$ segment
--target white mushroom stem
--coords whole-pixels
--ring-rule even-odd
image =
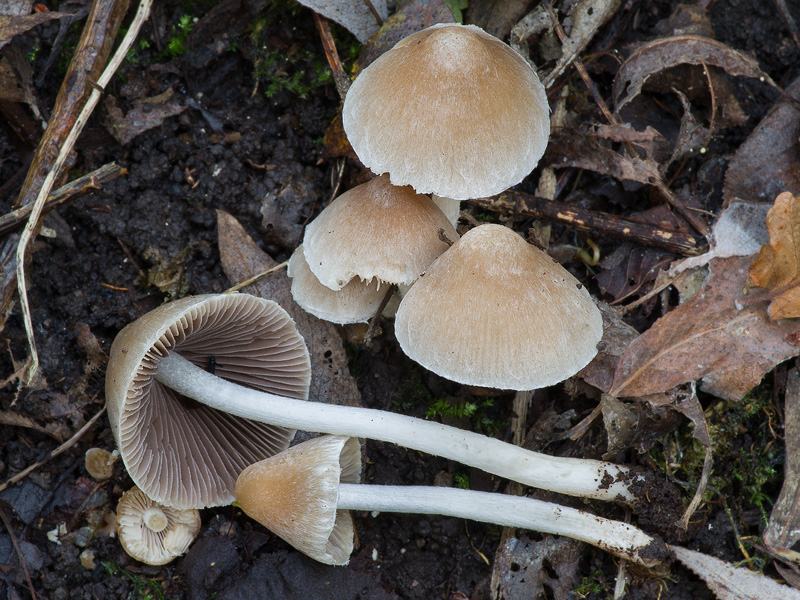
[[[142,519],[145,525],[153,532],[158,533],[164,530],[168,526],[169,522],[167,517],[161,509],[157,507],[150,507],[143,514]]]
[[[337,509],[444,515],[564,536],[583,541],[623,558],[651,567],[663,562],[667,551],[665,545],[636,528],[625,523],[599,517],[584,511],[524,497],[444,487],[366,485],[340,483],[338,491]]]
[[[159,362],[156,380],[175,391],[210,407],[241,417],[288,428],[384,441],[456,461],[530,486],[570,495],[604,500],[627,501],[636,500],[628,488],[629,470],[616,464],[594,460],[556,457],[537,453],[482,435],[434,422],[383,411],[295,400],[246,388],[214,376],[175,353],[170,353]]]

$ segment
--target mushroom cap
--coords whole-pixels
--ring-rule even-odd
[[[536,165],[544,152],[549,134],[549,106],[544,88],[530,65],[509,46],[474,25],[438,24],[404,38],[360,73],[349,90],[343,106],[343,126],[353,148],[362,163],[376,173],[390,173],[392,184],[413,186],[416,191],[462,200],[496,194],[521,181]]]
[[[361,459],[360,447],[357,439],[344,436],[319,436],[246,468],[236,481],[236,501],[245,513],[303,553],[325,564],[346,565],[353,550],[354,529],[348,510],[337,510],[339,483],[360,483]]]
[[[286,312],[274,302],[243,294],[221,294],[187,297],[161,306],[125,327],[112,344],[106,377],[106,399],[110,423],[121,456],[132,479],[148,496],[165,505],[180,508],[199,508],[229,504],[233,499],[234,480],[245,466],[286,449],[294,435],[293,431],[233,416],[210,408],[178,394],[154,379],[161,357],[173,351],[206,370],[214,358],[214,374],[245,387],[306,400],[310,381],[310,361],[304,341]]]
[[[403,298],[395,318],[395,333],[400,346],[407,355],[431,371],[451,380],[471,385],[504,389],[529,390],[555,384],[578,372],[595,356],[603,331],[601,314],[588,292],[569,272],[545,253],[524,241],[518,234],[501,225],[485,224],[470,230],[432,265]]]
[[[291,291],[293,298],[303,310],[321,319],[340,324],[348,324],[366,322],[376,313],[386,292],[386,288],[380,289],[378,279],[366,282],[358,278],[351,279],[345,286],[338,290],[333,290],[320,283],[307,264],[301,244],[294,252],[288,261],[287,274],[292,280]]]
[[[90,476],[99,481],[105,480],[111,478],[114,473],[114,464],[119,456],[117,452],[110,452],[103,448],[91,448],[86,451],[84,464],[86,469]]]
[[[392,284],[411,284],[449,246],[438,237],[441,228],[448,239],[455,240],[459,236],[443,212],[426,196],[416,193],[408,186],[398,187],[391,184],[387,176],[379,176],[342,194],[327,207],[307,226],[303,243],[305,257],[309,267],[322,285],[338,291],[356,276],[368,282],[374,278]]]
[[[135,559],[150,565],[164,565],[185,552],[198,533],[201,523],[199,511],[195,509],[180,510],[164,506],[152,500],[139,487],[134,487],[120,498],[117,508],[117,529],[120,541],[125,551]],[[156,531],[147,526],[146,513],[158,515],[159,526]]]

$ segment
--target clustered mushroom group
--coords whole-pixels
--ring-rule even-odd
[[[303,308],[321,318],[342,324],[366,321],[383,305],[387,291],[403,291],[395,322],[395,334],[404,352],[428,369],[457,383],[526,391],[558,383],[590,362],[602,335],[602,317],[587,291],[560,265],[505,226],[481,224],[459,237],[455,229],[461,200],[495,194],[524,179],[544,152],[549,129],[547,97],[532,68],[509,47],[476,27],[443,23],[409,36],[364,70],[350,89],[343,108],[343,123],[356,154],[378,176],[336,198],[309,226],[289,265],[293,296]],[[346,509],[438,513],[563,534],[592,543],[640,564],[652,565],[667,556],[664,544],[631,526],[533,499],[451,489],[360,485],[359,437],[384,441],[444,457],[528,485],[572,495],[615,501],[633,501],[628,480],[637,478],[624,467],[601,461],[552,457],[447,425],[382,411],[307,402],[310,368],[308,352],[289,315],[274,302],[242,294],[187,297],[160,307],[124,328],[112,345],[106,383],[108,413],[121,457],[134,483],[149,500],[176,510],[225,505],[236,499],[243,510],[314,558],[330,564],[346,564],[353,546],[352,523]],[[296,429],[329,434],[287,450]],[[163,553],[186,547],[172,537]],[[146,538],[165,540],[152,527]],[[396,81],[407,81],[408,89],[395,89]]]

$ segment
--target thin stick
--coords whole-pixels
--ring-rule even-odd
[[[44,459],[30,465],[20,472],[10,478],[2,484],[0,484],[0,492],[4,491],[9,486],[21,480],[34,470],[45,464],[50,460],[75,444],[94,424],[105,412],[105,406],[94,416],[79,430],[68,440],[59,446],[54,450]]]
[[[100,99],[102,92],[108,84],[130,49],[142,25],[149,15],[152,0],[141,0],[138,10],[127,32],[108,65],[98,80],[69,134],[60,149],[58,156],[44,181],[31,209],[31,214],[17,246],[17,262],[16,266],[17,284],[21,311],[25,327],[31,358],[31,364],[25,378],[25,383],[30,383],[38,369],[39,362],[25,281],[25,255],[28,244],[35,236],[43,208],[56,179],[60,175],[67,158],[90,116]]]
[[[335,84],[341,100],[343,101],[349,88],[350,81],[345,72],[341,61],[327,20],[321,17],[318,13],[314,12],[313,17],[316,27],[320,35],[324,51],[330,68],[332,72]]]
[[[485,209],[505,214],[524,215],[537,219],[562,223],[580,230],[591,231],[646,246],[661,248],[677,254],[692,256],[700,253],[697,241],[686,232],[661,228],[635,220],[607,213],[585,210],[569,204],[552,201],[516,191],[509,191],[493,197],[469,200],[467,202]]]
[[[284,262],[272,267],[267,270],[257,274],[227,289],[224,293],[235,293],[247,286],[254,283],[261,278],[267,275],[277,271],[287,266],[289,261],[284,261]]]

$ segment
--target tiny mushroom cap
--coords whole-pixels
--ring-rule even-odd
[[[287,275],[292,279],[291,292],[296,303],[307,312],[321,319],[340,324],[348,324],[366,322],[375,315],[386,293],[386,289],[380,289],[378,279],[367,282],[355,277],[339,290],[333,290],[320,283],[307,265],[302,244],[294,251],[288,262]]]
[[[368,282],[374,278],[390,284],[412,284],[433,260],[448,248],[448,244],[440,238],[439,229],[449,241],[457,239],[458,234],[443,212],[426,196],[416,193],[408,186],[398,187],[391,184],[387,176],[379,176],[342,194],[320,213],[306,228],[303,244],[307,264],[321,284],[333,290],[339,290],[356,276]]]
[[[462,200],[496,194],[521,181],[536,165],[544,152],[549,134],[549,106],[544,88],[530,65],[509,46],[474,25],[439,24],[406,37],[360,73],[349,90],[343,108],[343,126],[353,148],[362,163],[376,173],[389,173],[394,185],[411,185],[416,191]]]
[[[120,498],[117,508],[117,528],[120,541],[125,551],[135,559],[150,565],[164,565],[185,552],[198,533],[201,523],[198,509],[176,509],[164,506],[154,501],[138,488],[134,487]]]
[[[228,504],[232,501],[235,479],[246,466],[286,448],[293,437],[294,431],[230,415],[190,400],[153,379],[164,356],[176,354],[219,377],[246,387],[298,399],[307,399],[310,378],[310,361],[305,343],[288,314],[274,302],[243,294],[225,294],[189,297],[171,302],[148,313],[122,330],[112,345],[106,379],[106,398],[110,423],[122,458],[133,481],[150,497],[163,504],[178,508],[198,508]]]
[[[246,468],[237,479],[235,489],[236,501],[245,513],[300,551],[318,561],[332,565],[346,565],[353,548],[354,529],[350,513],[345,510],[337,510],[339,483],[359,483],[361,470],[361,455],[358,439],[342,436],[319,436]]]
[[[114,464],[119,457],[118,451],[114,449],[113,453],[101,448],[91,448],[85,452],[85,467],[88,473],[96,480],[101,481],[111,478],[114,473]]]
[[[404,297],[396,314],[395,333],[402,350],[410,357],[431,371],[454,381],[471,385],[504,389],[527,390],[553,385],[575,374],[595,356],[603,331],[602,315],[588,292],[569,272],[545,253],[529,244],[509,228],[486,223],[470,230],[432,265]]]

